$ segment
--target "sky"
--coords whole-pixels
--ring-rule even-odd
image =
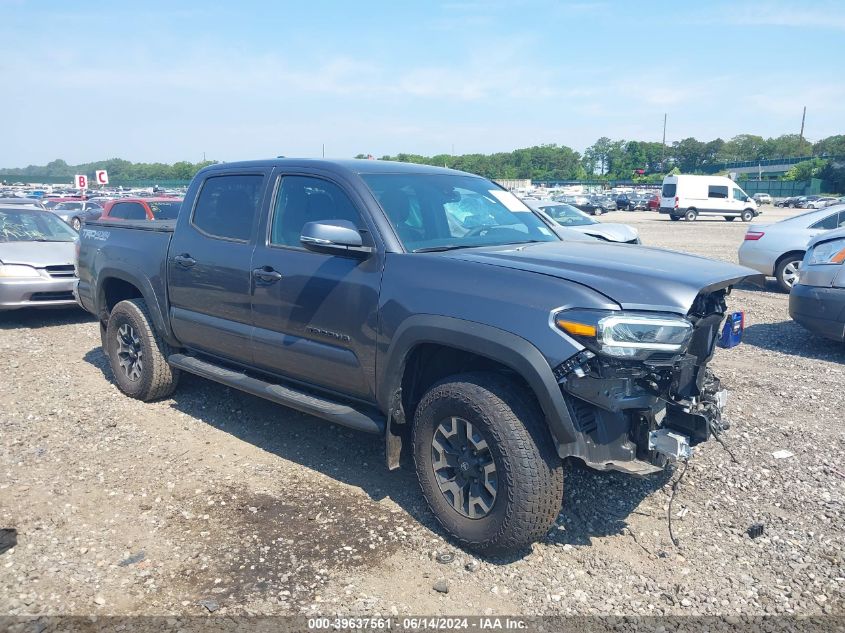
[[[582,151],[602,135],[616,139],[661,141],[664,112],[668,114],[667,142],[693,136],[702,141],[744,133],[772,136],[800,131],[802,106],[807,105],[806,137],[813,140],[845,132],[845,3],[840,0],[661,2],[475,0],[411,1],[398,0],[279,2],[186,0],[122,2],[0,0],[0,74],[4,85],[0,99],[0,167],[20,167],[61,158],[73,164],[115,157],[144,162],[213,159],[226,161],[279,156],[328,156],[494,152],[554,142]]]

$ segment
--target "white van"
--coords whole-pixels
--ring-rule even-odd
[[[730,222],[739,216],[744,222],[749,222],[760,213],[756,202],[750,197],[732,180],[722,176],[670,175],[664,177],[660,199],[660,213],[669,215],[672,220],[684,219],[692,222],[699,216],[721,216]]]

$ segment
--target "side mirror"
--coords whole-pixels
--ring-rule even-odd
[[[353,223],[347,220],[328,220],[324,221],[306,223],[301,231],[300,241],[305,248],[312,251],[354,257],[365,257],[372,251],[372,247],[364,246],[360,233]]]

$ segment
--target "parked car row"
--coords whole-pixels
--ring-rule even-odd
[[[837,196],[810,195],[805,196],[794,196],[785,198],[777,201],[774,205],[779,207],[796,208],[819,209],[838,204],[845,204],[845,196],[835,197]]]

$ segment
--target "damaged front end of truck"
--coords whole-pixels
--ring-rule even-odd
[[[576,456],[592,468],[644,475],[662,470],[669,461],[689,459],[696,445],[722,433],[729,425],[722,415],[728,393],[707,366],[717,346],[732,347],[740,342],[744,321],[743,313],[728,314],[726,301],[731,285],[699,292],[686,315],[638,310],[605,311],[567,309],[551,313],[551,325],[583,345],[583,349],[553,369],[578,434],[574,442],[557,446],[560,456]]]

